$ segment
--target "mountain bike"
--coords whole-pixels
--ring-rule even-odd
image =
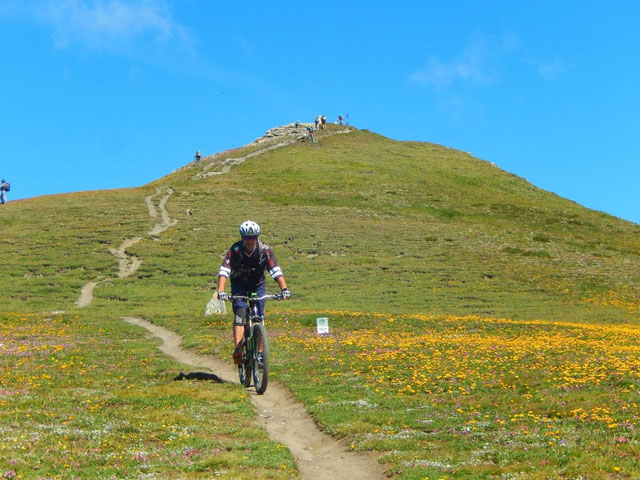
[[[266,295],[259,297],[255,295],[247,296],[229,295],[229,300],[246,300],[249,306],[245,318],[243,339],[241,345],[244,360],[238,367],[240,383],[246,388],[250,387],[252,379],[257,394],[263,394],[267,388],[270,366],[269,345],[264,321],[264,317],[258,314],[258,305],[259,301],[272,299],[277,300],[283,300],[282,294],[276,295]]]

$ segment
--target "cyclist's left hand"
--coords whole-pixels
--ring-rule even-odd
[[[291,293],[288,288],[284,288],[282,291],[282,298],[286,300],[291,298]]]

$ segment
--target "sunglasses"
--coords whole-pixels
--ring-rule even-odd
[[[257,236],[245,236],[244,235],[243,240],[255,240],[259,237]]]

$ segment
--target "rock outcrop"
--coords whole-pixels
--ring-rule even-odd
[[[256,144],[262,144],[266,142],[270,142],[275,139],[280,140],[290,139],[291,140],[300,140],[305,138],[308,134],[306,127],[313,124],[301,123],[296,127],[295,122],[287,125],[275,127],[270,129],[261,137],[257,138],[254,142]]]

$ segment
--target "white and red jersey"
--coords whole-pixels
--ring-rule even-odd
[[[232,284],[239,284],[249,288],[255,287],[265,283],[265,271],[268,271],[271,277],[275,280],[283,275],[282,271],[273,252],[269,246],[259,241],[253,252],[246,252],[244,248],[242,239],[233,245],[227,253],[219,269],[218,275],[226,277],[231,279]]]

